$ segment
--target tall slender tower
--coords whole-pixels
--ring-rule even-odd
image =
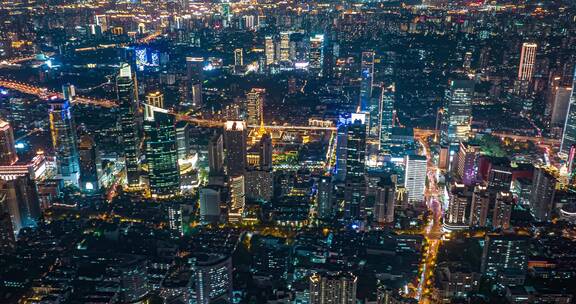
[[[370,105],[370,100],[372,96],[372,92],[374,71],[374,52],[369,51],[365,52],[362,52],[361,59],[361,64],[360,75],[361,79],[360,88],[360,112],[368,112]]]
[[[345,194],[345,217],[350,220],[361,220],[365,216],[364,211],[366,196],[366,173],[365,169],[366,153],[366,119],[364,114],[353,114],[352,121],[347,128],[346,151],[346,159]]]
[[[537,44],[535,43],[523,43],[521,50],[521,53],[518,74],[518,80],[523,81],[531,81],[534,74],[534,68],[536,56]]]
[[[186,57],[186,102],[192,104],[193,107],[197,109],[202,107],[203,98],[202,95],[202,85],[204,80],[203,71],[203,66],[204,58],[200,57]]]
[[[247,127],[245,121],[227,121],[225,125],[224,134],[224,144],[226,155],[226,167],[228,176],[236,176],[244,174],[247,162],[247,153],[246,149],[247,141]]]
[[[126,179],[129,187],[134,187],[140,185],[140,166],[139,162],[140,156],[140,151],[139,146],[140,142],[137,119],[138,105],[136,98],[134,79],[130,65],[125,63],[121,65],[119,74],[116,80],[116,90],[119,107],[119,116],[120,136],[125,162]]]
[[[147,113],[145,123],[145,147],[146,161],[148,165],[148,171],[150,190],[152,197],[161,198],[171,197],[179,193],[180,189],[180,182],[177,145],[176,140],[176,134],[174,116],[159,108],[155,108],[147,105],[146,108]]]
[[[52,100],[50,103],[50,110],[49,115],[51,134],[53,146],[55,152],[57,165],[58,173],[61,176],[65,183],[79,186],[80,169],[79,160],[78,146],[75,126],[71,112],[71,107],[69,101],[65,100]]]
[[[572,146],[576,144],[576,94],[573,92],[576,88],[576,70],[575,68],[573,81],[572,86],[571,95],[565,122],[560,151],[564,155],[569,155],[570,150]]]

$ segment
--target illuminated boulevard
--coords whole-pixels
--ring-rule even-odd
[[[416,294],[416,298],[421,303],[430,303],[432,294],[430,289],[433,285],[433,276],[435,269],[437,254],[441,244],[442,230],[442,205],[439,199],[439,190],[437,184],[437,180],[438,168],[434,162],[432,154],[427,141],[427,136],[417,137],[423,149],[423,152],[427,159],[427,177],[428,181],[426,190],[427,206],[430,212],[429,218],[423,233],[426,241],[420,267],[420,275],[418,279],[418,284]]]

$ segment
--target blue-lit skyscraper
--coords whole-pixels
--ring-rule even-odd
[[[368,112],[370,107],[370,100],[372,96],[372,90],[374,74],[374,52],[370,51],[362,52],[361,59],[360,78],[361,76],[360,89],[360,112]]]
[[[78,146],[75,126],[71,112],[71,107],[69,101],[65,100],[52,100],[50,103],[50,109],[49,116],[52,141],[56,159],[58,173],[65,183],[79,186],[80,169],[79,160]]]

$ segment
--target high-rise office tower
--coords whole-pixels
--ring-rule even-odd
[[[4,196],[3,206],[5,211],[9,213],[12,220],[12,226],[16,235],[22,228],[31,227],[35,227],[41,214],[39,199],[35,183],[28,175],[17,177],[11,180],[0,180],[0,195]]]
[[[346,139],[347,141],[347,128],[346,124],[340,124],[337,129],[336,150],[336,156],[335,175],[337,181],[344,181],[346,174],[346,164],[347,144]]]
[[[381,112],[383,110],[384,94],[384,88],[382,83],[377,85],[373,85],[372,90],[372,95],[369,100],[367,113],[368,125],[368,135],[370,139],[376,139],[380,140],[381,129],[382,125],[381,121],[382,117]]]
[[[13,130],[9,123],[3,120],[0,120],[0,165],[11,165],[17,162],[18,158],[15,148],[15,143],[14,139]]]
[[[285,32],[280,32],[280,41],[279,48],[280,46],[279,60],[282,61],[290,61],[290,40],[291,32],[283,31]]]
[[[244,175],[240,175],[236,176],[230,176],[228,181],[230,198],[228,217],[229,221],[234,222],[239,222],[242,218],[245,205],[245,180]]]
[[[134,187],[140,185],[140,142],[137,118],[138,108],[138,103],[136,99],[134,80],[130,65],[125,63],[121,65],[119,75],[116,79],[116,90],[119,107],[119,116],[120,136],[125,162],[126,181],[129,187]]]
[[[521,50],[517,81],[516,81],[515,85],[515,92],[526,99],[523,105],[522,113],[527,114],[531,111],[532,107],[532,101],[528,96],[530,85],[534,74],[537,48],[537,44],[533,43],[523,43]]]
[[[530,240],[527,236],[505,235],[486,235],[482,258],[481,269],[484,274],[491,276],[495,276],[503,272],[515,272],[524,273],[527,268],[528,257],[530,245]]]
[[[345,208],[344,215],[347,219],[356,220],[364,218],[365,214],[364,210],[366,197],[366,140],[367,136],[366,131],[366,119],[364,114],[353,114],[352,121],[347,127],[346,152],[346,166],[345,189]]]
[[[514,204],[514,200],[512,194],[509,192],[502,191],[497,193],[493,212],[492,221],[492,225],[493,229],[505,229],[505,230],[510,228],[510,223],[511,215]]]
[[[153,91],[155,92],[150,92],[145,96],[146,104],[151,105],[158,108],[164,108],[164,95],[162,92],[158,91]]]
[[[227,121],[224,128],[224,144],[226,155],[226,167],[228,176],[236,176],[241,175],[245,172],[247,161],[247,151],[246,147],[247,143],[247,127],[245,121]]]
[[[557,87],[551,89],[550,108],[551,108],[550,115],[550,127],[559,127],[563,128],[567,118],[570,102],[570,98],[572,94],[572,88],[570,87],[557,86]]]
[[[487,218],[490,206],[490,197],[486,187],[480,185],[475,187],[472,197],[472,201],[470,211],[470,218],[469,225],[472,227],[486,227],[487,223]]]
[[[221,213],[221,204],[222,200],[221,195],[221,189],[217,186],[213,186],[209,185],[200,189],[200,219],[202,223],[215,223],[219,222]]]
[[[316,273],[310,276],[309,281],[309,304],[352,304],[356,303],[357,277],[353,274],[349,272],[329,272],[327,273]]]
[[[263,122],[264,102],[265,98],[266,90],[261,88],[252,88],[250,92],[248,92],[246,96],[247,102],[247,125],[259,125]]]
[[[472,100],[474,91],[474,82],[467,80],[452,80],[450,83],[450,87],[446,92],[446,96],[445,100],[446,104],[446,108],[441,134],[442,143],[451,145],[453,149],[457,149],[459,142],[467,140],[471,129]]]
[[[374,217],[375,221],[379,224],[393,223],[394,219],[394,207],[396,200],[395,184],[388,178],[386,179],[382,179],[378,184],[376,191],[376,197],[374,207]]]
[[[568,155],[571,147],[576,143],[576,95],[574,92],[576,89],[576,68],[574,74],[572,85],[572,91],[569,105],[563,132],[560,151],[564,155]]]
[[[200,304],[223,303],[232,303],[232,293],[233,289],[232,280],[232,259],[230,256],[213,254],[203,254],[196,257],[194,267],[195,271],[196,303]]]
[[[265,39],[265,50],[266,64],[267,66],[275,63],[275,45],[274,40],[272,36],[266,36]]]
[[[265,133],[262,137],[259,143],[259,164],[261,170],[268,170],[266,171],[272,170],[273,165],[272,161],[273,149],[272,141],[271,137],[269,133]]]
[[[203,71],[204,58],[200,57],[186,57],[186,102],[190,104],[197,109],[202,107],[203,98],[202,97],[202,84],[204,80]]]
[[[395,93],[395,83],[385,88],[382,96],[382,100],[380,113],[380,144],[381,148],[386,146],[390,141],[392,129],[394,126],[394,115]]]
[[[95,142],[94,142],[93,138],[87,135],[83,135],[80,139],[79,148],[80,170],[80,187],[83,191],[88,193],[97,192],[100,187],[100,178],[102,174],[102,168],[100,154]]]
[[[446,224],[454,228],[458,228],[468,226],[469,220],[467,212],[469,204],[469,201],[471,197],[467,190],[466,186],[462,184],[455,184],[450,188],[448,209],[446,215]]]
[[[454,160],[455,163],[453,167],[457,177],[459,177],[465,185],[469,186],[475,183],[477,179],[477,174],[478,168],[477,164],[480,153],[480,146],[472,145],[467,143],[461,142],[459,146],[458,154],[456,156]]]
[[[425,184],[427,171],[427,160],[425,156],[413,155],[409,155],[405,157],[405,171],[404,186],[408,193],[408,201],[413,203],[422,202],[424,199]]]
[[[146,106],[145,135],[145,150],[146,160],[148,167],[148,173],[150,192],[153,198],[165,198],[177,195],[180,191],[180,180],[176,136],[174,116],[159,108],[153,108],[150,106]]]
[[[175,125],[176,135],[176,139],[178,155],[178,160],[186,160],[188,157],[190,147],[189,132],[189,124],[185,121],[178,121]]]
[[[242,66],[244,65],[243,56],[243,50],[242,48],[238,48],[234,50],[234,65],[237,66]]]
[[[333,191],[333,187],[332,182],[330,176],[322,176],[318,181],[317,194],[316,198],[318,211],[318,218],[323,219],[328,219],[332,218],[335,214],[335,208],[332,195]]]
[[[535,168],[532,183],[532,187],[529,202],[531,211],[536,220],[541,221],[546,221],[550,219],[553,207],[556,182],[556,178],[550,173],[543,168]]]
[[[536,57],[537,45],[536,43],[523,43],[521,50],[520,60],[518,72],[518,80],[523,81],[531,81],[534,74],[534,70]]]
[[[65,100],[51,100],[49,116],[52,141],[56,157],[58,173],[66,183],[79,186],[80,169],[79,162],[78,146],[76,134],[76,129],[72,115],[69,101]]]
[[[361,57],[360,78],[361,76],[360,89],[360,101],[359,103],[360,107],[360,111],[365,112],[369,112],[370,103],[370,99],[372,96],[372,91],[374,76],[374,58],[375,54],[371,50],[366,52],[362,52]]]
[[[324,73],[323,74],[324,56],[324,35],[318,34],[310,38],[309,55],[309,70],[317,76],[322,77]]]
[[[224,158],[223,137],[221,134],[216,134],[210,138],[208,146],[208,151],[209,175],[218,175],[223,173],[224,169]]]

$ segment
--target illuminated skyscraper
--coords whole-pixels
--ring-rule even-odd
[[[0,120],[0,165],[11,165],[15,163],[18,159],[15,148],[15,144],[14,139],[13,130],[9,123],[3,120]]]
[[[309,304],[352,304],[356,303],[357,277],[353,274],[349,272],[330,272],[321,274],[317,273],[310,276],[309,281]]]
[[[356,220],[362,219],[366,216],[364,211],[366,196],[366,141],[367,137],[366,130],[366,118],[364,114],[353,114],[351,122],[347,127],[346,152],[345,202],[345,208],[344,215],[347,219]]]
[[[395,93],[395,85],[393,84],[383,89],[384,91],[382,97],[381,108],[380,113],[380,144],[381,148],[386,146],[390,141],[392,129],[394,126],[394,115]]]
[[[116,90],[119,107],[119,116],[120,136],[125,162],[126,180],[129,187],[139,186],[140,182],[140,152],[139,145],[140,143],[137,119],[138,107],[138,103],[136,99],[135,88],[132,71],[129,65],[125,63],[121,65],[119,76],[116,79]]]
[[[221,134],[216,134],[211,138],[209,142],[208,149],[209,175],[218,175],[223,173],[224,169],[224,157],[223,138]]]
[[[151,92],[147,94],[145,98],[146,102],[146,104],[151,105],[158,108],[164,108],[164,95],[163,93],[159,91],[154,91],[156,92]]]
[[[367,52],[362,52],[361,59],[360,78],[361,76],[360,89],[360,112],[369,112],[370,104],[370,100],[372,96],[372,92],[374,73],[374,52],[369,51]]]
[[[246,194],[245,187],[245,180],[244,175],[230,176],[228,181],[229,191],[229,207],[228,218],[230,222],[237,222],[242,219],[245,205]]]
[[[266,65],[270,65],[274,63],[275,61],[275,47],[274,40],[272,36],[266,36],[265,39],[265,51],[266,61]]]
[[[202,254],[197,256],[195,260],[195,269],[196,303],[200,304],[223,303],[232,303],[232,261],[231,257],[222,255],[206,255]]]
[[[204,58],[200,57],[186,57],[186,102],[190,104],[195,108],[201,108],[203,100],[202,93],[202,85],[204,80],[203,71]]]
[[[472,101],[474,90],[474,84],[472,81],[464,80],[451,80],[449,89],[446,92],[445,103],[446,101],[446,110],[443,119],[443,124],[441,132],[441,137],[443,144],[447,144],[452,145],[453,149],[457,149],[459,142],[467,140],[471,129],[472,109]]]
[[[333,188],[332,182],[330,176],[322,176],[318,181],[318,190],[316,199],[318,208],[318,217],[321,219],[328,219],[332,218],[335,214],[336,209],[333,202],[333,196],[332,198]]]
[[[518,80],[523,81],[531,81],[534,74],[534,68],[537,48],[537,44],[533,43],[523,43],[522,47],[518,72]]]
[[[425,156],[413,155],[409,155],[405,157],[405,171],[404,186],[408,193],[408,202],[422,202],[424,199],[424,195],[425,185],[427,170],[427,160]]]
[[[324,54],[324,35],[318,34],[310,38],[309,55],[309,70],[314,74],[319,77],[323,76]]]
[[[570,99],[570,103],[568,107],[568,112],[566,117],[566,121],[564,125],[564,129],[562,139],[560,151],[563,155],[568,155],[571,147],[576,143],[576,95],[574,92],[576,89],[576,68],[574,72],[575,77],[573,77],[572,90]]]
[[[146,111],[153,111],[153,113],[147,113],[144,127],[145,129],[145,152],[148,171],[150,190],[152,197],[159,198],[164,198],[176,195],[180,192],[180,179],[178,161],[178,157],[174,116],[161,109],[146,106]]]
[[[245,122],[241,121],[227,121],[225,125],[224,134],[224,144],[226,155],[226,167],[228,176],[236,176],[241,175],[245,172],[247,161],[247,127]]]
[[[247,101],[247,125],[260,125],[263,120],[263,113],[264,103],[266,91],[265,89],[257,88],[252,88],[250,92],[246,95]]]
[[[49,102],[51,108],[49,114],[50,125],[52,141],[56,157],[58,173],[64,181],[66,183],[79,186],[80,168],[79,163],[78,144],[76,134],[76,129],[72,115],[69,101],[65,100],[53,100]]]

